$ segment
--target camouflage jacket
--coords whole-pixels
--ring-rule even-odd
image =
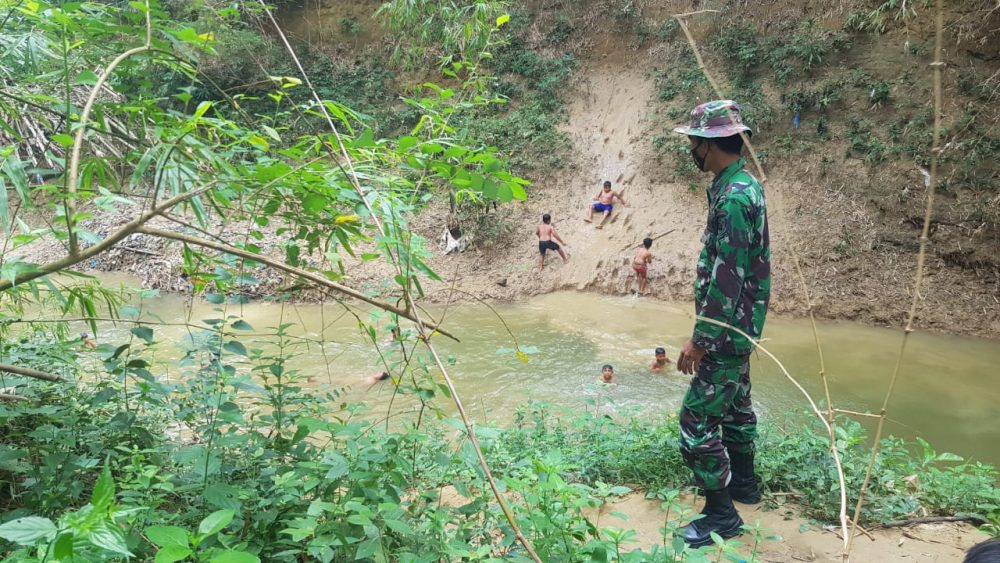
[[[769,239],[765,196],[757,179],[744,169],[746,159],[740,159],[721,172],[708,188],[709,207],[707,225],[702,237],[703,247],[697,267],[697,278],[695,284],[696,315],[713,319],[738,328],[756,340],[761,336],[768,307],[771,283]],[[752,352],[752,345],[745,337],[730,329],[697,319],[692,338],[694,344],[710,352],[729,355],[744,355]]]

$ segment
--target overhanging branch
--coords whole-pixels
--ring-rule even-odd
[[[354,289],[330,280],[316,273],[291,266],[280,261],[229,245],[171,231],[141,226],[135,232],[177,241],[218,251],[247,259],[256,261],[314,283],[322,287],[329,289],[370,304],[381,309],[419,323],[418,318],[409,311],[370,297]],[[423,324],[437,332],[454,340],[459,341],[457,337],[440,327],[435,323],[424,322]]]
[[[13,281],[8,279],[0,280],[0,292],[7,290],[18,284],[25,283],[43,276],[63,270],[97,255],[113,246],[129,235],[137,232],[138,228],[157,215],[214,187],[215,181],[206,186],[175,196],[147,213],[126,224],[97,244],[76,253],[71,253],[63,258],[38,267],[37,269],[17,276]]]
[[[0,364],[0,371],[22,376],[53,382],[62,382],[66,380],[59,376],[31,368],[22,367],[8,364]]]

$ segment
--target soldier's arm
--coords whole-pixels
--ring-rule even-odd
[[[750,215],[750,201],[741,194],[729,194],[719,202],[719,235],[716,239],[716,261],[712,268],[713,274],[701,305],[702,316],[734,326],[734,315],[744,287],[745,274],[750,270],[750,242],[752,238],[753,225]],[[725,339],[727,328],[698,319],[695,324],[692,340],[695,345],[707,351],[719,351]]]

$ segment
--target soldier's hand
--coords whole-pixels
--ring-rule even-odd
[[[697,373],[700,364],[706,352],[697,346],[689,339],[682,348],[677,363],[678,370],[685,374],[691,375]]]

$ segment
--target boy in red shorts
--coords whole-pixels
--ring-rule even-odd
[[[632,266],[637,275],[638,285],[639,283],[638,291],[640,295],[645,295],[646,291],[648,268],[648,264],[653,260],[653,256],[650,251],[653,240],[648,237],[643,240],[643,247],[637,251],[634,257]]]

